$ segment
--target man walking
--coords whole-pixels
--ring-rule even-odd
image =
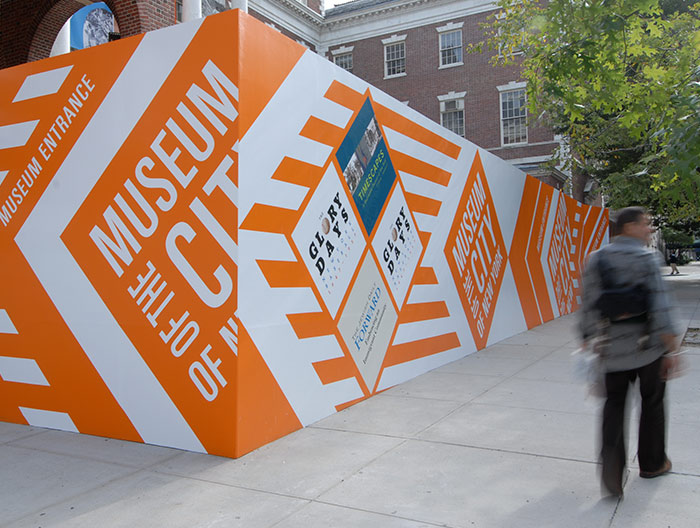
[[[638,379],[642,402],[639,430],[638,457],[641,478],[654,478],[670,471],[671,465],[665,450],[665,417],[664,404],[665,380],[677,367],[677,329],[671,318],[668,292],[662,279],[656,255],[646,248],[653,231],[649,217],[643,208],[631,207],[620,210],[616,220],[616,235],[610,244],[591,254],[584,270],[582,306],[580,312],[579,329],[584,346],[594,346],[605,375],[606,402],[603,409],[601,458],[602,466],[602,483],[607,492],[616,496],[622,496],[622,480],[626,462],[624,420],[626,398],[628,386]]]

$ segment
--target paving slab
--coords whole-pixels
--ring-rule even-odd
[[[219,528],[245,528],[270,526],[301,508],[307,501],[197,480],[184,480],[177,477],[145,471],[140,471],[99,488],[39,511],[11,524],[7,528],[65,527],[78,528],[92,528],[106,526],[187,528],[196,527]]]
[[[545,345],[533,342],[537,338],[532,338],[530,344],[516,343],[497,343],[474,353],[470,357],[485,357],[506,358],[532,361],[540,359],[549,355],[562,346],[560,345]],[[520,339],[524,341],[525,337]]]
[[[596,438],[599,420],[597,416],[489,405],[471,403],[462,407],[444,419],[419,434],[417,438],[438,442],[514,452],[565,458],[582,461],[597,462]]]
[[[386,395],[463,402],[467,402],[472,400],[500,383],[500,378],[489,376],[479,376],[467,374],[460,372],[432,371],[390,389],[374,397],[380,398]]]
[[[11,423],[4,422],[0,422],[0,444],[6,443],[38,434],[42,434],[46,432],[46,429]]]
[[[388,395],[372,398],[344,410],[314,424],[310,427],[393,436],[405,438],[412,437],[449,415],[461,406],[461,402],[414,398]]]
[[[90,459],[139,468],[145,467],[162,461],[181,453],[181,450],[132,442],[62,431],[40,429],[41,433],[17,440],[8,444],[24,447],[23,448]]]
[[[585,383],[576,379],[574,372],[574,360],[569,353],[566,361],[560,360],[551,360],[549,356],[517,372],[514,377],[520,379],[526,379],[540,381],[557,381],[578,386],[581,388],[585,388]]]
[[[499,357],[495,354],[473,354],[462,359],[446,365],[435,370],[434,372],[461,373],[476,375],[493,376],[504,378],[510,377],[520,371],[532,364],[532,359],[517,358],[511,357]]]
[[[295,432],[276,442],[266,445],[239,459],[234,460],[218,458],[214,461],[208,460],[209,456],[192,453],[184,453],[152,467],[154,471],[212,482],[301,498],[314,498],[334,486],[360,469],[366,464],[403,442],[403,439],[386,436],[344,432],[310,427]]]
[[[410,440],[378,459],[319,498],[325,502],[444,524],[451,527],[473,527],[534,528],[562,526],[587,528],[608,526],[614,509],[614,503],[601,503],[595,475],[596,465],[589,463],[414,440]]]
[[[527,409],[544,410],[584,414],[598,414],[602,402],[598,399],[585,397],[585,390],[582,386],[570,382],[550,381],[512,378],[502,382],[487,392],[473,399],[474,403],[508,406]]]
[[[0,512],[0,526],[4,526],[14,521],[50,505],[64,501],[103,486],[113,480],[134,472],[134,469],[124,466],[40,451],[7,445],[3,445],[0,449]]]
[[[274,525],[274,528],[365,528],[370,527],[393,528],[433,528],[440,525],[428,523],[398,517],[394,514],[385,514],[369,512],[361,509],[351,508],[316,502],[310,502],[298,511]]]
[[[700,477],[675,474],[670,474],[654,479],[642,479],[637,476],[631,476],[625,487],[625,498],[620,503],[617,511],[609,528],[627,528],[632,527],[657,528],[691,528],[697,526],[700,518],[700,501],[696,500],[700,493]]]

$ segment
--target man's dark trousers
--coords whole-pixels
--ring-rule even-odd
[[[638,460],[641,471],[657,471],[666,461],[665,442],[665,414],[664,403],[665,383],[661,378],[660,371],[663,357],[645,366],[626,371],[607,373],[605,379],[607,395],[603,413],[601,458],[603,466],[603,481],[611,492],[622,492],[622,476],[626,463],[624,427],[625,402],[629,385],[639,378],[642,406],[639,429]]]

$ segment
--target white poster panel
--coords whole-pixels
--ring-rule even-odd
[[[397,320],[397,314],[393,307],[386,288],[371,254],[367,253],[339,322],[338,328],[369,390],[373,390]]]
[[[414,272],[419,261],[422,250],[422,246],[417,230],[400,185],[396,185],[372,242],[372,246],[380,264],[380,268],[388,284],[397,306],[402,306]]]
[[[303,260],[331,315],[334,319],[358,264],[365,246],[365,241],[336,170],[332,163],[328,169],[306,208],[292,235],[293,239],[301,254]]]

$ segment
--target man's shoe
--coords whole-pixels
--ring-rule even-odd
[[[644,471],[640,470],[640,477],[649,479],[650,478],[654,478],[660,476],[669,472],[672,468],[672,463],[667,457],[664,463],[661,468],[655,471]]]

